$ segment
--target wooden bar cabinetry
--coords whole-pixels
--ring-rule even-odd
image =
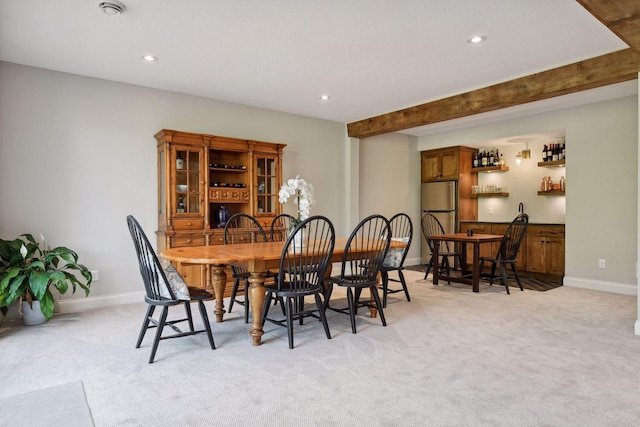
[[[268,227],[275,216],[281,213],[281,206],[278,202],[277,193],[282,184],[281,164],[284,144],[265,142],[163,129],[156,133],[158,156],[158,215],[157,252],[174,247],[223,244],[223,229],[219,224],[221,210],[231,214],[246,213],[256,217],[263,227]],[[178,265],[178,269],[189,285],[207,288],[205,266],[194,266]]]
[[[527,233],[520,247],[517,259],[517,267],[519,272],[537,273],[555,276],[563,276],[565,263],[565,224],[529,224],[527,229]],[[510,223],[497,223],[468,221],[460,223],[460,232],[465,232],[470,229],[475,233],[504,234]],[[499,246],[499,241],[490,245],[481,245],[481,256],[493,256],[497,253]],[[467,248],[468,253],[472,248]]]

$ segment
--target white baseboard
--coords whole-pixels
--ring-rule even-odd
[[[599,291],[609,292],[628,295],[637,295],[637,284],[629,284],[614,282],[599,281],[581,278],[565,276],[563,282],[564,286],[574,287]]]
[[[134,293],[118,294],[103,296],[59,300],[57,303],[62,313],[80,311],[119,305],[144,302],[145,292],[132,292]]]

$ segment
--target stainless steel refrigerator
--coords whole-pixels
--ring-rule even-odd
[[[421,204],[422,212],[427,212],[433,214],[440,222],[444,229],[445,233],[457,233],[458,213],[457,215],[458,205],[457,207],[458,198],[457,181],[444,181],[440,182],[422,183]],[[424,264],[428,263],[431,255],[431,253],[424,237],[421,239],[421,259]]]

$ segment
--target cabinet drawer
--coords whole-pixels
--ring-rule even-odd
[[[565,226],[540,225],[529,225],[527,229],[527,237],[558,237],[565,238]]]
[[[209,197],[210,201],[227,202],[248,202],[250,199],[249,190],[245,189],[223,188],[211,188],[209,191]]]
[[[212,245],[220,245],[224,244],[224,239],[223,234],[218,234],[220,235],[215,234],[211,236],[210,235],[209,244]]]
[[[177,235],[172,237],[172,247],[198,246],[205,246],[205,239],[204,235]]]
[[[173,222],[174,229],[183,230],[200,230],[204,228],[204,219],[200,218],[196,218],[194,219],[174,219]]]

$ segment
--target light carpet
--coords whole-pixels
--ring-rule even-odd
[[[86,401],[83,385],[81,381],[68,383],[7,397],[0,399],[0,407],[2,411],[0,422],[0,427],[90,427],[94,426],[90,411]],[[24,382],[32,385],[38,383],[38,378],[24,375]]]
[[[288,349],[285,329],[267,323],[262,346],[253,347],[239,307],[225,322],[212,324],[217,350],[210,350],[205,334],[160,342],[155,364],[147,364],[152,337],[146,337],[141,349],[133,348],[145,310],[145,303],[57,315],[48,323],[35,327],[23,327],[18,320],[0,323],[2,389],[0,398],[33,390],[23,380],[26,375],[37,379],[41,388],[81,379],[96,426],[287,426],[292,425],[357,426],[637,426],[640,419],[640,338],[632,333],[636,318],[636,297],[561,286],[548,292],[514,291],[507,295],[502,287],[483,285],[477,295],[464,285],[435,286],[419,272],[406,271],[412,302],[407,302],[401,293],[391,295],[385,312],[389,326],[382,327],[378,319],[370,319],[363,309],[357,319],[358,334],[352,335],[348,316],[334,312],[327,313],[333,339],[327,341],[322,326],[313,320],[295,328],[295,350]],[[142,286],[136,276],[131,286]],[[206,302],[211,314],[214,302]]]

